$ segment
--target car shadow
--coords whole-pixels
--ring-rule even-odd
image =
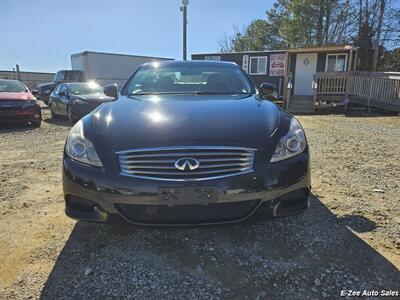
[[[379,253],[355,235],[348,227],[360,220],[350,216],[339,219],[315,197],[310,195],[311,208],[302,214],[290,217],[275,219],[253,224],[245,223],[225,226],[177,229],[149,228],[116,225],[112,226],[77,222],[58,258],[41,292],[40,299],[102,299],[106,298],[159,299],[198,299],[203,298],[246,299],[268,299],[275,298],[298,299],[339,298],[342,290],[395,290],[399,288],[399,270]],[[375,228],[372,221],[364,220],[361,229],[365,231]]]
[[[376,226],[375,222],[372,221],[368,219],[363,216],[357,215],[345,215],[338,218],[339,225],[340,224],[342,224],[355,231],[355,232],[362,233],[371,231],[375,230],[377,226]]]
[[[38,128],[33,126],[27,122],[28,123],[24,123],[18,122],[19,123],[14,123],[10,122],[12,123],[4,123],[0,124],[0,133],[4,133],[21,132],[30,131],[35,130],[40,128]]]
[[[59,117],[57,119],[51,118],[47,118],[43,119],[43,122],[54,125],[59,126],[71,127],[71,125],[68,120],[67,118]]]

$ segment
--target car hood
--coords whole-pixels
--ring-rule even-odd
[[[90,94],[86,95],[74,95],[73,98],[79,100],[80,100],[93,104],[98,104],[106,102],[109,102],[114,100],[114,98],[106,96],[106,95],[93,94]]]
[[[153,96],[120,97],[117,101],[104,104],[94,111],[88,118],[90,135],[99,147],[111,147],[113,151],[125,150],[130,148],[165,146],[173,145],[216,144],[249,146],[262,141],[267,141],[278,128],[280,116],[280,109],[274,104],[269,101],[257,99],[254,95],[245,96],[241,95],[208,96],[200,95],[159,95]]]
[[[25,101],[36,100],[36,99],[31,93],[25,92],[0,92],[0,101]]]
[[[62,82],[56,81],[50,81],[52,82],[48,82],[37,85],[38,90],[39,89],[43,89],[51,87],[55,87],[56,86],[60,83]]]

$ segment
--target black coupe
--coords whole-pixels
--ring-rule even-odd
[[[67,216],[81,220],[105,222],[127,221],[131,223],[145,225],[181,225],[229,223],[247,220],[290,215],[301,212],[309,206],[310,178],[309,151],[304,131],[296,118],[267,99],[275,92],[271,84],[262,84],[258,90],[242,69],[234,63],[195,61],[185,62],[167,61],[143,64],[130,78],[119,93],[116,85],[105,87],[105,93],[116,99],[99,107],[75,124],[68,135],[63,160],[63,185]]]
[[[74,123],[93,110],[102,103],[112,101],[114,99],[105,95],[101,86],[93,82],[87,83],[62,83],[57,86],[51,94],[48,103],[50,109],[51,117],[56,118],[59,116],[67,116],[70,123]]]

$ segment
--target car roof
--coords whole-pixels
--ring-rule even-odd
[[[201,60],[181,61],[177,60],[179,61],[163,60],[165,61],[155,61],[144,63],[143,66],[150,66],[155,64],[155,63],[161,66],[175,67],[182,66],[191,66],[195,67],[210,66],[218,66],[231,67],[235,67],[239,66],[234,62],[224,61],[213,61]]]

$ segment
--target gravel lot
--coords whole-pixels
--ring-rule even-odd
[[[41,298],[46,299],[115,299],[119,298],[134,299],[154,298],[171,299],[258,299],[282,298],[293,299],[339,298],[341,290],[400,290],[400,116],[360,116],[326,115],[298,117],[306,130],[311,147],[313,174],[313,192],[310,210],[294,217],[269,220],[261,223],[185,229],[156,229],[103,225],[75,222],[64,215],[60,170],[63,145],[69,129],[67,122],[51,120],[45,109],[42,128],[0,128],[0,298],[9,299]]]

